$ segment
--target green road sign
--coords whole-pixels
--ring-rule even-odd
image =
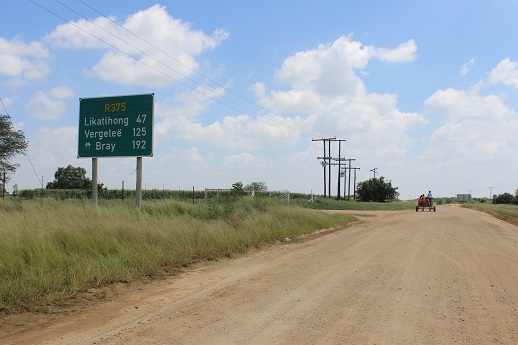
[[[154,94],[120,96],[97,98],[80,98],[79,123],[78,157],[140,157],[153,155],[153,114]]]

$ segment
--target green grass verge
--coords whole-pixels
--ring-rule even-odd
[[[316,198],[312,203],[305,200],[294,200],[294,202],[301,206],[311,207],[315,209],[330,210],[356,210],[379,211],[388,211],[407,210],[414,209],[416,205],[416,201],[397,201],[384,203],[372,202],[345,201],[343,200],[339,201],[327,198]]]
[[[145,275],[154,275],[162,271],[188,265],[199,260],[209,260],[244,252],[252,248],[317,230],[348,223],[357,219],[353,216],[325,214],[284,201],[274,201],[263,198],[215,201],[193,205],[187,202],[169,201],[145,202],[141,211],[134,208],[134,202],[104,201],[94,210],[86,200],[57,200],[45,198],[34,200],[6,199],[0,202],[0,312],[9,313],[27,310],[43,310],[50,305],[56,305],[90,287],[119,282],[128,282]]]
[[[518,218],[518,205],[506,204],[498,204],[478,203],[474,203],[472,204],[463,204],[462,206],[464,207],[481,209],[488,210],[504,215],[516,218]]]

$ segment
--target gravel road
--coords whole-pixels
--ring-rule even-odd
[[[0,344],[435,344],[518,344],[518,227],[477,211],[454,207],[438,207],[436,212],[399,211],[395,212],[365,212],[375,217],[362,217],[362,222],[350,227],[301,240],[271,246],[239,257],[196,265],[177,275],[130,287],[120,287],[103,301],[89,301],[86,297],[75,305],[52,314],[27,314],[0,318]]]

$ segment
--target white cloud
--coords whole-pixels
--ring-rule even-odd
[[[244,113],[237,115],[212,115],[208,109],[213,104],[219,99],[224,103],[229,103],[228,99],[220,99],[226,92],[223,88],[219,87],[212,89],[198,87],[197,91],[192,91],[176,94],[168,104],[163,103],[157,104],[157,113],[160,113],[161,119],[155,126],[155,133],[159,140],[170,138],[207,143],[214,147],[230,149],[254,149],[269,147],[293,146],[300,139],[300,127],[303,123],[300,118],[287,118],[283,116],[272,114],[248,114]],[[211,98],[204,95],[208,94]]]
[[[74,97],[75,94],[73,90],[66,86],[60,86],[54,88],[50,90],[49,94],[53,97],[61,99],[65,99],[69,98]]]
[[[438,90],[427,99],[424,104],[428,112],[439,113],[447,116],[451,119],[478,118],[492,119],[492,120],[505,118],[510,115],[510,110],[506,106],[501,98],[495,95],[481,96],[478,92],[478,87],[470,90],[462,90],[450,88],[445,90]]]
[[[66,166],[71,163],[75,166],[81,162],[87,163],[85,160],[81,161],[77,161],[77,127],[70,126],[70,127],[49,128],[45,127],[39,128],[29,141],[29,154],[31,159],[35,164],[39,174],[44,174],[48,179],[56,171],[58,166]]]
[[[475,66],[476,62],[476,58],[471,58],[470,61],[463,65],[459,73],[461,76],[465,76],[469,73],[473,66]]]
[[[365,47],[359,42],[353,41],[348,37],[341,37],[331,44],[320,45],[315,49],[297,53],[285,60],[282,66],[276,73],[277,78],[291,86],[290,90],[273,90],[258,101],[263,105],[278,114],[289,112],[299,114],[297,118],[297,126],[291,126],[291,133],[296,132],[313,135],[317,132],[344,138],[353,143],[362,143],[355,146],[360,146],[365,154],[374,153],[381,156],[388,150],[393,154],[404,157],[412,141],[409,130],[415,125],[425,125],[429,122],[420,114],[413,112],[402,112],[397,107],[397,95],[368,93],[363,81],[356,73],[366,68],[370,59],[379,58],[389,62],[412,61],[416,49],[415,42],[411,40],[394,50],[382,48]],[[304,128],[312,128],[311,133],[304,132]]]
[[[14,99],[11,97],[0,97],[1,101],[3,105],[3,106],[7,107],[14,103]]]
[[[238,180],[252,181],[253,180],[261,180],[263,170],[264,171],[269,170],[271,160],[246,152],[242,152],[237,154],[231,154],[224,157],[220,165],[222,170],[226,172],[231,172],[235,177],[239,176]]]
[[[74,96],[74,92],[69,88],[65,86],[52,88],[49,92],[39,91],[28,101],[27,106],[31,112],[33,117],[45,120],[56,120],[61,118],[62,114],[67,110],[63,100]]]
[[[248,153],[241,153],[239,154],[234,154],[226,156],[223,162],[224,165],[234,167],[237,165],[245,165],[253,163],[257,158],[257,157],[252,154]]]
[[[355,75],[354,69],[364,69],[371,57],[367,49],[361,47],[361,42],[351,41],[349,37],[341,37],[331,44],[324,45],[320,45],[315,49],[303,52],[299,52],[292,56],[285,59],[282,66],[276,73],[277,79],[282,82],[287,83],[295,90],[311,90],[323,95],[335,96],[338,95],[356,95],[366,93],[362,80]]]
[[[369,47],[370,53],[374,56],[379,58],[380,60],[393,63],[398,63],[414,61],[416,59],[417,43],[411,39],[406,42],[399,45],[396,49],[380,48]]]
[[[261,98],[265,96],[266,92],[266,85],[262,84],[264,83],[257,82],[250,86],[250,89],[254,94],[257,98]]]
[[[13,77],[17,77],[30,80],[40,80],[47,76],[49,72],[48,61],[50,56],[46,48],[39,42],[34,42],[26,43],[17,38],[15,38],[9,41],[1,37],[0,38],[0,75],[5,75]]]
[[[286,91],[276,90],[267,93],[265,85],[259,82],[252,84],[250,88],[259,98],[258,102],[263,108],[272,110],[273,113],[244,113],[237,115],[228,115],[218,120],[213,120],[207,109],[217,99],[209,99],[200,92],[191,91],[175,95],[173,102],[174,106],[163,104],[158,105],[163,120],[155,126],[158,138],[173,138],[207,143],[214,147],[236,150],[256,150],[269,148],[294,147],[304,137],[308,138],[317,133],[329,133],[356,142],[361,142],[363,151],[380,155],[388,153],[404,157],[412,140],[408,133],[413,125],[424,125],[428,123],[422,115],[414,112],[402,112],[397,107],[397,96],[392,94],[368,94],[362,80],[355,74],[359,68],[366,68],[372,52],[380,55],[387,54],[388,50],[376,51],[364,48],[360,42],[351,41],[348,37],[342,37],[330,44],[320,45],[313,50],[297,53],[285,60],[282,66],[277,72],[277,78],[281,81],[289,84],[292,88]],[[215,95],[225,95],[225,89],[214,89]],[[286,113],[296,114],[288,117]],[[386,59],[393,61],[403,59]],[[225,103],[227,99],[220,99]]]
[[[489,77],[489,82],[494,84],[499,83],[510,86],[515,87],[513,88],[518,89],[518,63],[511,61],[508,57],[499,63],[496,68],[491,71]]]
[[[438,90],[425,101],[425,107],[428,112],[435,114],[446,115],[445,120],[433,133],[430,138],[430,142],[422,156],[433,161],[440,160],[444,163],[449,161],[453,164],[468,164],[484,162],[495,160],[516,161],[514,149],[518,144],[518,139],[515,135],[518,129],[517,113],[505,105],[503,100],[499,96],[493,95],[484,96],[479,93],[477,88],[466,90],[450,89],[444,90]]]
[[[218,28],[209,36],[200,31],[191,29],[190,24],[174,18],[168,14],[165,7],[159,5],[155,5],[147,9],[140,11],[130,16],[119,26],[113,22],[115,18],[98,18],[92,21],[80,20],[71,24],[63,24],[46,37],[53,44],[57,46],[74,49],[84,49],[95,48],[108,50],[91,70],[101,79],[125,85],[139,85],[159,87],[166,86],[190,76],[199,66],[196,57],[206,51],[213,49],[229,36],[227,31]]]

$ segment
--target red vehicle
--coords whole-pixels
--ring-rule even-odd
[[[416,212],[417,212],[421,209],[423,212],[426,209],[431,212],[432,210],[435,212],[436,212],[436,208],[433,204],[433,199],[431,199],[423,195],[418,198],[418,203],[416,207]]]

